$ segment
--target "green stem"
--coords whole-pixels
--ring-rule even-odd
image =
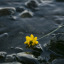
[[[50,35],[56,31],[63,27],[64,25],[60,25],[59,27],[47,34],[43,36],[36,40],[39,40],[45,37]]]

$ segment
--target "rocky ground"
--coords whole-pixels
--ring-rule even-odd
[[[0,5],[0,64],[64,64],[64,2],[42,2],[32,1],[29,1],[25,2],[1,2]],[[33,34],[33,35],[38,37],[39,41],[39,43],[33,50],[29,49],[26,48],[24,43],[25,39],[25,35],[26,36],[32,34]],[[39,39],[40,38],[42,37],[42,39]]]

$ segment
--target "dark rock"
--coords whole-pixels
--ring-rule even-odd
[[[29,18],[33,17],[33,12],[26,10],[24,11],[19,15],[23,18]]]
[[[38,44],[38,45],[34,47],[32,53],[36,56],[40,56],[40,55],[43,51],[42,46],[41,48],[41,44]]]
[[[51,64],[64,64],[64,59],[56,59],[54,60],[53,60]]]
[[[5,8],[0,8],[0,16],[4,16],[11,15],[15,13],[15,9],[16,8],[12,7],[7,8],[9,7],[3,7]]]
[[[5,61],[6,62],[11,62],[16,61],[15,56],[17,54],[10,54],[12,55],[7,55]]]
[[[31,9],[38,7],[38,2],[35,0],[27,0],[29,1],[25,3],[26,6]]]
[[[0,52],[0,62],[6,61],[5,60],[7,53],[5,52]]]
[[[39,62],[35,59],[37,58],[33,58],[35,57],[31,54],[25,53],[27,52],[21,52],[23,53],[18,53],[16,56],[17,61],[25,64],[39,64]]]
[[[64,57],[64,33],[59,33],[55,35],[51,40],[49,44],[47,44],[48,49],[53,53],[59,56],[60,56]]]
[[[26,9],[23,7],[16,7],[16,11],[18,12],[22,12]]]

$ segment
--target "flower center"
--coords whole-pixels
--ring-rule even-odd
[[[30,41],[30,45],[31,44],[34,42]]]

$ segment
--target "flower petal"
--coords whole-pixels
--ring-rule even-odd
[[[37,37],[35,37],[34,39],[36,42],[37,38]]]
[[[23,43],[26,44],[30,47],[30,46],[34,46],[38,44],[37,37],[34,37],[32,33],[30,36],[26,36],[26,41]]]
[[[26,41],[30,40],[30,37],[28,36],[26,36]]]
[[[38,44],[38,41],[36,41],[35,44]]]
[[[35,39],[34,38],[33,34],[30,35],[31,40]]]
[[[27,41],[25,41],[24,44],[27,44]]]

